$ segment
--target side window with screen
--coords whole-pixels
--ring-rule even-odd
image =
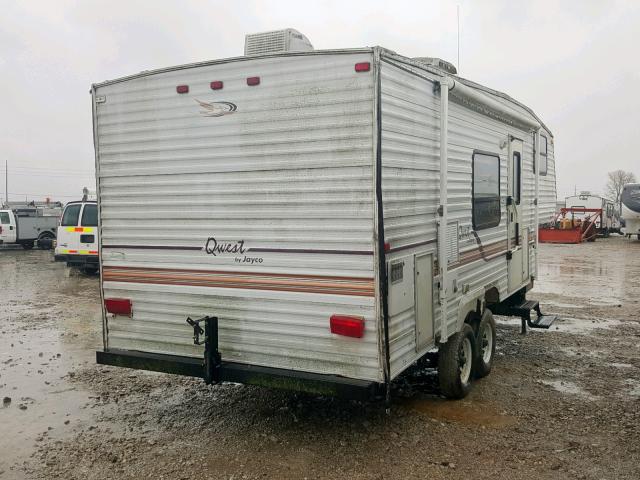
[[[98,226],[98,220],[97,205],[93,204],[85,204],[84,209],[82,214],[81,225],[84,226]]]
[[[81,204],[71,204],[65,208],[61,223],[61,226],[77,226],[81,207]]]
[[[472,159],[472,212],[473,226],[474,230],[479,230],[499,226],[501,217],[500,202],[500,160],[498,155],[479,153],[474,153]]]
[[[540,134],[540,170],[539,175],[547,175],[548,165],[548,141],[546,136]]]

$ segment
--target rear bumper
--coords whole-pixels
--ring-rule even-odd
[[[67,254],[56,254],[54,257],[55,261],[65,262],[70,266],[93,266],[97,267],[99,263],[99,257],[96,255],[79,255],[73,254],[69,255]]]
[[[220,367],[220,380],[309,393],[320,395],[327,395],[360,400],[369,400],[375,398],[380,391],[380,384],[373,382],[347,378],[331,375],[325,375],[281,369],[248,365],[223,361]],[[204,378],[203,360],[196,358],[114,349],[108,349],[104,351],[96,351],[96,357],[97,363],[107,365],[162,372],[181,375]]]

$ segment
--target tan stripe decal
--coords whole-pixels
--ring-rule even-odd
[[[486,260],[490,260],[498,256],[507,252],[507,243],[505,239],[504,241],[498,241],[483,247],[483,251],[477,248],[461,253],[458,262],[449,266],[449,269],[458,268],[483,258]]]
[[[281,291],[344,295],[373,297],[375,293],[375,285],[373,278],[298,275],[218,271],[208,271],[150,268],[120,267],[103,267],[103,281],[150,284],[192,286]]]

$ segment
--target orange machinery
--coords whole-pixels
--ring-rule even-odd
[[[561,208],[559,213],[557,213],[554,219],[549,225],[539,228],[539,242],[544,243],[563,243],[574,244],[581,243],[585,241],[595,241],[597,232],[596,225],[598,217],[602,223],[602,209],[575,207],[569,208]]]

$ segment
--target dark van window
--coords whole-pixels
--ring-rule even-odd
[[[63,217],[61,222],[61,226],[77,226],[81,207],[81,204],[73,204],[67,206],[64,211]]]
[[[473,226],[474,230],[479,230],[499,226],[501,217],[500,202],[500,161],[499,156],[495,155],[480,153],[474,153],[472,165],[472,212]]]
[[[81,226],[98,226],[98,220],[97,205],[93,204],[85,204],[84,209],[82,215]]]
[[[0,212],[0,224],[10,224],[10,217],[8,212]]]

